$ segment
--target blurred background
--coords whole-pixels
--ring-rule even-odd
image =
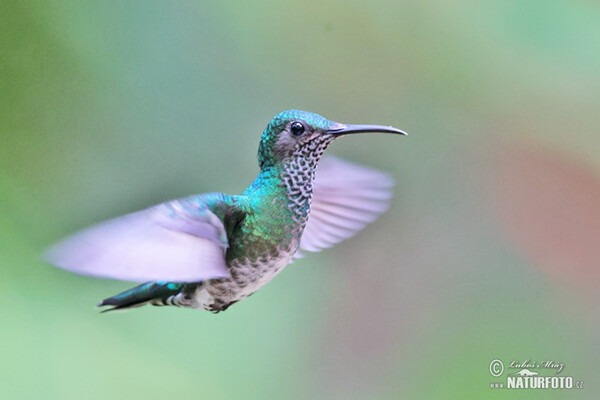
[[[0,332],[0,397],[6,399],[208,398],[215,399],[331,399],[598,398],[600,315],[600,6],[594,1],[376,1],[308,1],[297,2],[163,1],[3,1],[0,5],[0,299],[3,305]],[[180,196],[213,191],[240,193],[257,174],[256,152],[261,131],[275,114],[289,108],[306,109],[340,122],[390,124],[410,132],[407,138],[382,135],[351,137],[332,144],[328,153],[391,172],[398,184],[389,213],[351,240],[296,262],[252,297],[217,315],[186,309],[146,307],[129,312],[100,315],[93,306],[101,299],[131,287],[131,283],[93,279],[56,269],[39,261],[39,255],[50,243],[93,223]],[[489,365],[494,358],[504,361],[551,360],[566,364],[560,375],[586,382],[583,390],[492,390],[488,384],[507,380],[490,376]]]

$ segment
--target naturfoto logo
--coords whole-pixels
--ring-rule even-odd
[[[499,359],[493,359],[489,365],[489,371],[492,376],[496,378],[500,378],[506,370],[506,382],[490,382],[490,388],[499,389],[583,389],[583,381],[579,380],[575,380],[572,376],[557,376],[565,369],[565,364],[561,362],[550,360],[539,361],[539,362],[528,359],[523,361],[513,360],[506,365]]]

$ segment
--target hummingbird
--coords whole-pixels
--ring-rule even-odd
[[[242,194],[206,193],[174,200],[98,224],[73,235],[47,250],[43,258],[51,264],[79,274],[143,283],[131,289],[101,301],[98,307],[109,306],[104,311],[127,309],[145,305],[174,306],[220,312],[252,294],[267,283],[295,258],[301,257],[304,252],[317,252],[348,238],[374,220],[387,209],[394,182],[388,174],[333,157],[326,157],[320,162],[324,151],[332,141],[347,135],[368,132],[380,132],[407,135],[392,126],[342,124],[313,113],[297,110],[287,110],[276,115],[266,127],[260,140],[258,152],[259,175]]]

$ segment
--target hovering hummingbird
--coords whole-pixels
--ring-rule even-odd
[[[100,302],[99,306],[112,306],[107,311],[137,307],[145,304],[178,306],[219,312],[252,294],[268,282],[300,253],[320,251],[351,236],[386,210],[393,181],[387,174],[335,158],[327,158],[317,167],[324,151],[333,140],[349,134],[368,132],[406,133],[390,126],[340,124],[313,113],[290,109],[277,114],[262,133],[258,151],[259,176],[240,196],[217,193],[200,194],[167,202],[93,226],[55,245],[46,252],[45,257],[52,264],[80,274],[145,283]]]

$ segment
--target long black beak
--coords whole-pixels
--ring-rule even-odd
[[[351,124],[347,124],[335,123],[326,132],[331,134],[335,136],[340,136],[355,133],[376,132],[391,133],[395,134],[408,135],[404,132],[391,126],[369,125],[356,124],[356,125]]]

